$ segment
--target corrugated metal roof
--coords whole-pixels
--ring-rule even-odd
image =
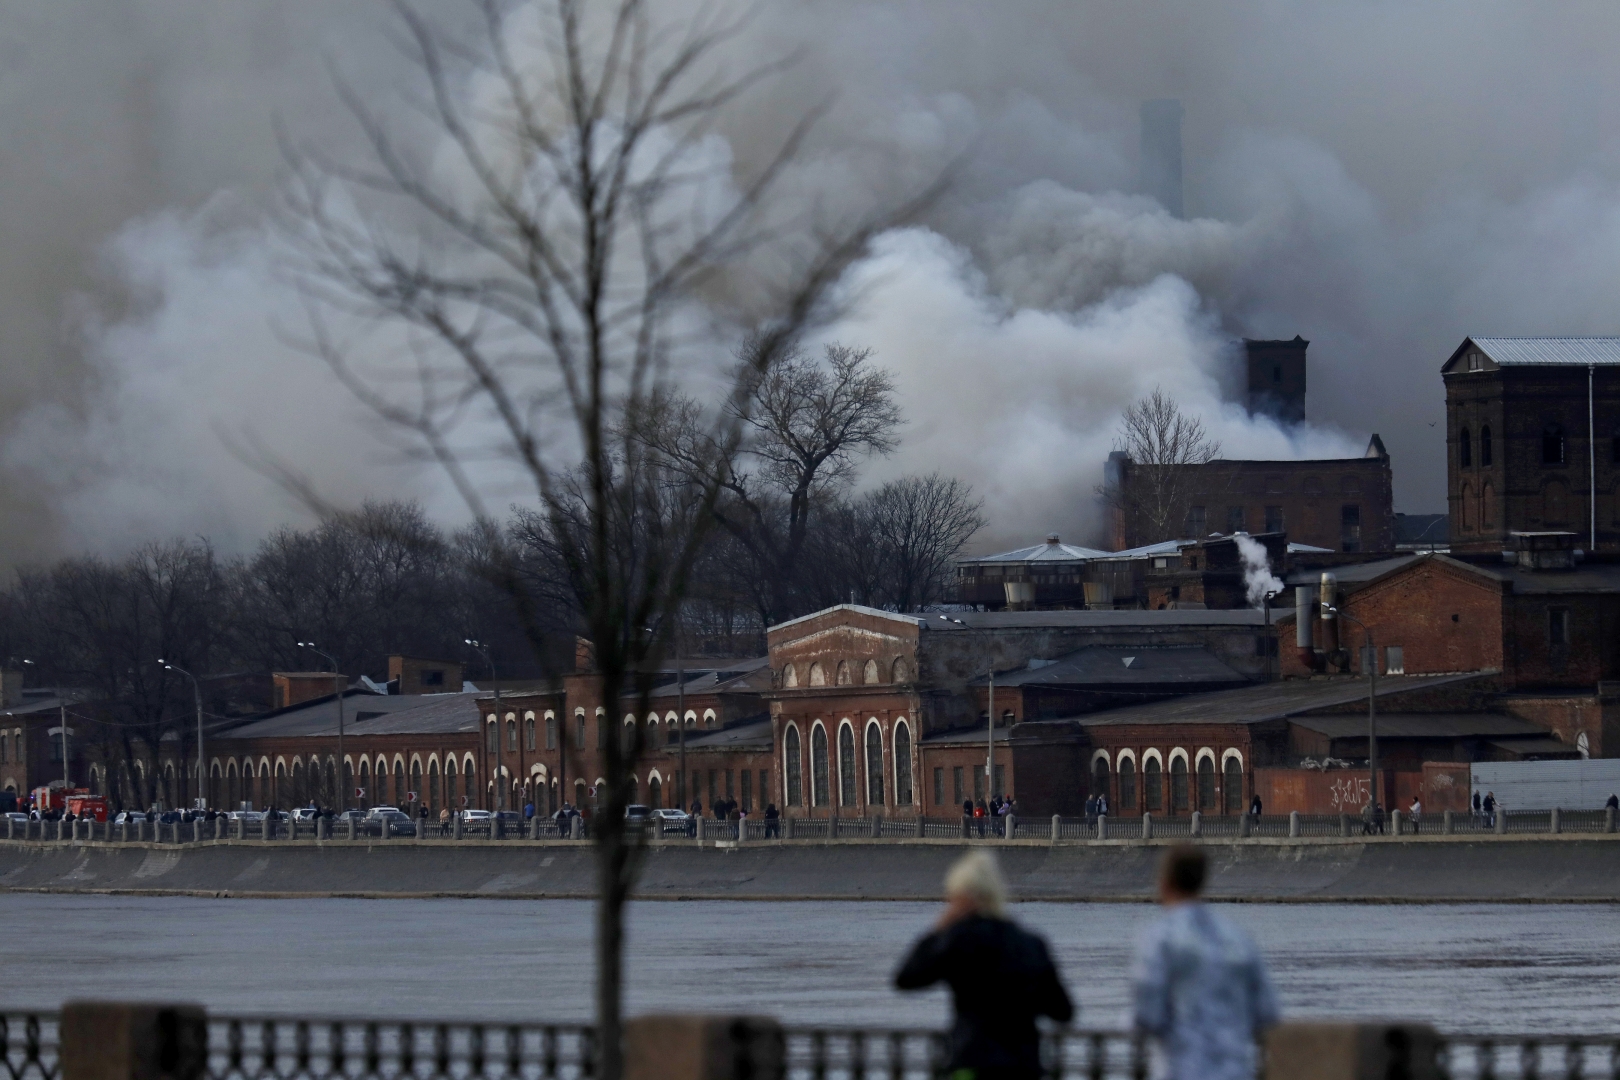
[[[1620,365],[1620,337],[1551,337],[1495,338],[1472,337],[1472,341],[1495,363],[1506,366],[1539,364],[1546,365]]]
[[[707,750],[769,750],[773,744],[773,727],[769,714],[758,718],[741,721],[719,730],[706,730],[699,734],[687,737],[686,748],[688,752]],[[674,745],[666,748],[673,750]]]
[[[443,733],[476,730],[479,716],[480,696],[472,693],[453,693],[430,695],[382,695],[351,693],[345,697],[344,735]],[[301,708],[295,707],[268,718],[246,724],[216,738],[229,740],[297,736],[337,736],[337,707],[335,699],[328,697]]]
[[[1195,694],[1151,703],[1086,714],[1073,718],[1086,727],[1144,724],[1250,724],[1286,718],[1367,698],[1367,680],[1356,675],[1323,679],[1290,679],[1229,690]],[[1384,676],[1377,681],[1379,698],[1475,679],[1496,672],[1484,671],[1442,676]]]
[[[1501,714],[1487,713],[1419,714],[1380,713],[1377,719],[1379,738],[1508,738],[1516,736],[1546,738],[1546,730],[1522,719]],[[1290,724],[1334,738],[1366,738],[1368,723],[1364,715],[1316,715],[1291,718]]]
[[[965,564],[992,562],[1066,562],[1083,561],[1114,556],[1113,552],[1065,544],[1054,538],[1049,538],[1046,543],[982,557],[959,560]]]
[[[997,673],[997,686],[1075,686],[1124,685],[1187,686],[1247,685],[1249,681],[1201,646],[1154,646],[1148,647],[1090,646],[1060,657],[1049,663],[1034,662],[1030,665],[1005,674]],[[986,679],[973,680],[972,685],[985,685]]]

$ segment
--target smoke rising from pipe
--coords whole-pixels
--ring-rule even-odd
[[[958,0],[880,4],[816,0],[766,11],[740,49],[756,58],[803,45],[807,60],[717,132],[741,162],[755,159],[805,103],[837,97],[792,185],[806,197],[849,206],[923,181],[965,149],[968,161],[953,192],[921,225],[881,237],[843,285],[857,302],[828,336],[871,347],[897,375],[909,421],[900,453],[867,469],[873,483],[899,472],[945,469],[975,484],[993,518],[981,547],[1011,546],[1055,528],[1082,541],[1095,535],[1094,487],[1123,407],[1157,383],[1203,420],[1228,456],[1358,455],[1376,430],[1393,453],[1397,510],[1436,511],[1444,498],[1441,360],[1465,334],[1618,333],[1611,300],[1620,281],[1620,143],[1602,137],[1620,123],[1612,57],[1620,32],[1611,4],[1569,2],[1554,14],[1483,0],[1464,26],[1441,8],[1374,9],[1344,0],[1304,6],[1261,0],[1222,5],[1045,2],[987,7]],[[0,231],[0,306],[8,316],[8,378],[0,396],[7,513],[0,515],[0,562],[77,549],[120,550],[149,537],[205,532],[229,550],[304,512],[225,450],[221,435],[258,438],[340,503],[372,495],[416,496],[447,517],[458,505],[431,471],[401,458],[313,360],[285,346],[274,330],[299,314],[273,270],[262,211],[278,170],[273,118],[315,143],[350,138],[322,69],[328,55],[371,100],[389,101],[410,75],[377,29],[386,13],[308,0],[245,0],[237,5],[129,0],[110,18],[104,6],[63,0],[0,26],[0,54],[11,58],[0,117],[8,148]],[[1234,406],[1237,337],[1293,337],[1312,339],[1308,428],[1287,432]],[[1186,220],[1136,193],[1139,103],[1178,96],[1186,106]]]
[[[1267,552],[1264,546],[1245,533],[1236,533],[1233,537],[1244,566],[1244,579],[1247,603],[1252,607],[1262,607],[1267,595],[1284,592],[1285,583],[1271,572]]]

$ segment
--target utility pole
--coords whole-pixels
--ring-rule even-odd
[[[678,612],[674,634],[674,645],[677,668],[678,737],[679,782],[677,786],[677,808],[684,812],[688,808],[685,786],[687,778],[685,744],[685,733],[686,723],[684,703],[684,668],[681,647],[681,628]]]
[[[995,729],[994,670],[993,665],[989,671],[987,760],[986,771],[986,802],[988,807],[988,800],[994,797],[994,733]]]
[[[344,756],[344,677],[335,657],[319,648],[312,642],[299,641],[298,645],[315,653],[332,664],[334,676],[334,694],[337,704],[338,733],[337,738],[337,787],[339,791],[340,812],[349,809],[348,781],[345,776],[346,760]]]
[[[496,811],[505,809],[505,793],[503,780],[500,774],[500,764],[502,760],[502,726],[504,719],[501,714],[499,685],[495,667],[487,647],[480,642],[469,638],[463,641],[482,655],[491,672],[491,680],[494,687],[494,699],[496,723],[496,756],[495,763],[492,767],[492,785],[495,789]]]
[[[204,751],[203,712],[199,681],[193,673],[159,658],[158,662],[165,670],[181,673],[193,682],[197,730],[197,749],[198,771],[195,800],[197,809],[206,809],[207,804],[206,785],[206,759]],[[66,768],[66,729],[64,720],[64,768]]]

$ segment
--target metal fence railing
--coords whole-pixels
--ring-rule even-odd
[[[566,1025],[209,1016],[205,1080],[345,1080],[358,1077],[427,1080],[586,1080],[596,1074],[598,1049],[590,1026]],[[934,1030],[869,1028],[787,1027],[781,1032],[782,1074],[789,1080],[944,1080],[947,1057],[946,1035]],[[1440,1036],[1435,1071],[1446,1080],[1611,1080],[1620,1073],[1620,1036],[1453,1034]],[[1148,1050],[1140,1038],[1124,1032],[1060,1029],[1043,1035],[1042,1060],[1047,1080],[1144,1080],[1148,1073]],[[8,1080],[61,1080],[59,1023],[54,1013],[0,1014],[0,1065]],[[752,1073],[764,1080],[771,1074],[763,1070]]]

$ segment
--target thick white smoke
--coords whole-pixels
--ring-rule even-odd
[[[1267,595],[1284,591],[1285,583],[1271,572],[1267,552],[1264,546],[1245,533],[1236,533],[1234,539],[1244,566],[1244,578],[1247,601],[1251,607],[1261,607]]]

